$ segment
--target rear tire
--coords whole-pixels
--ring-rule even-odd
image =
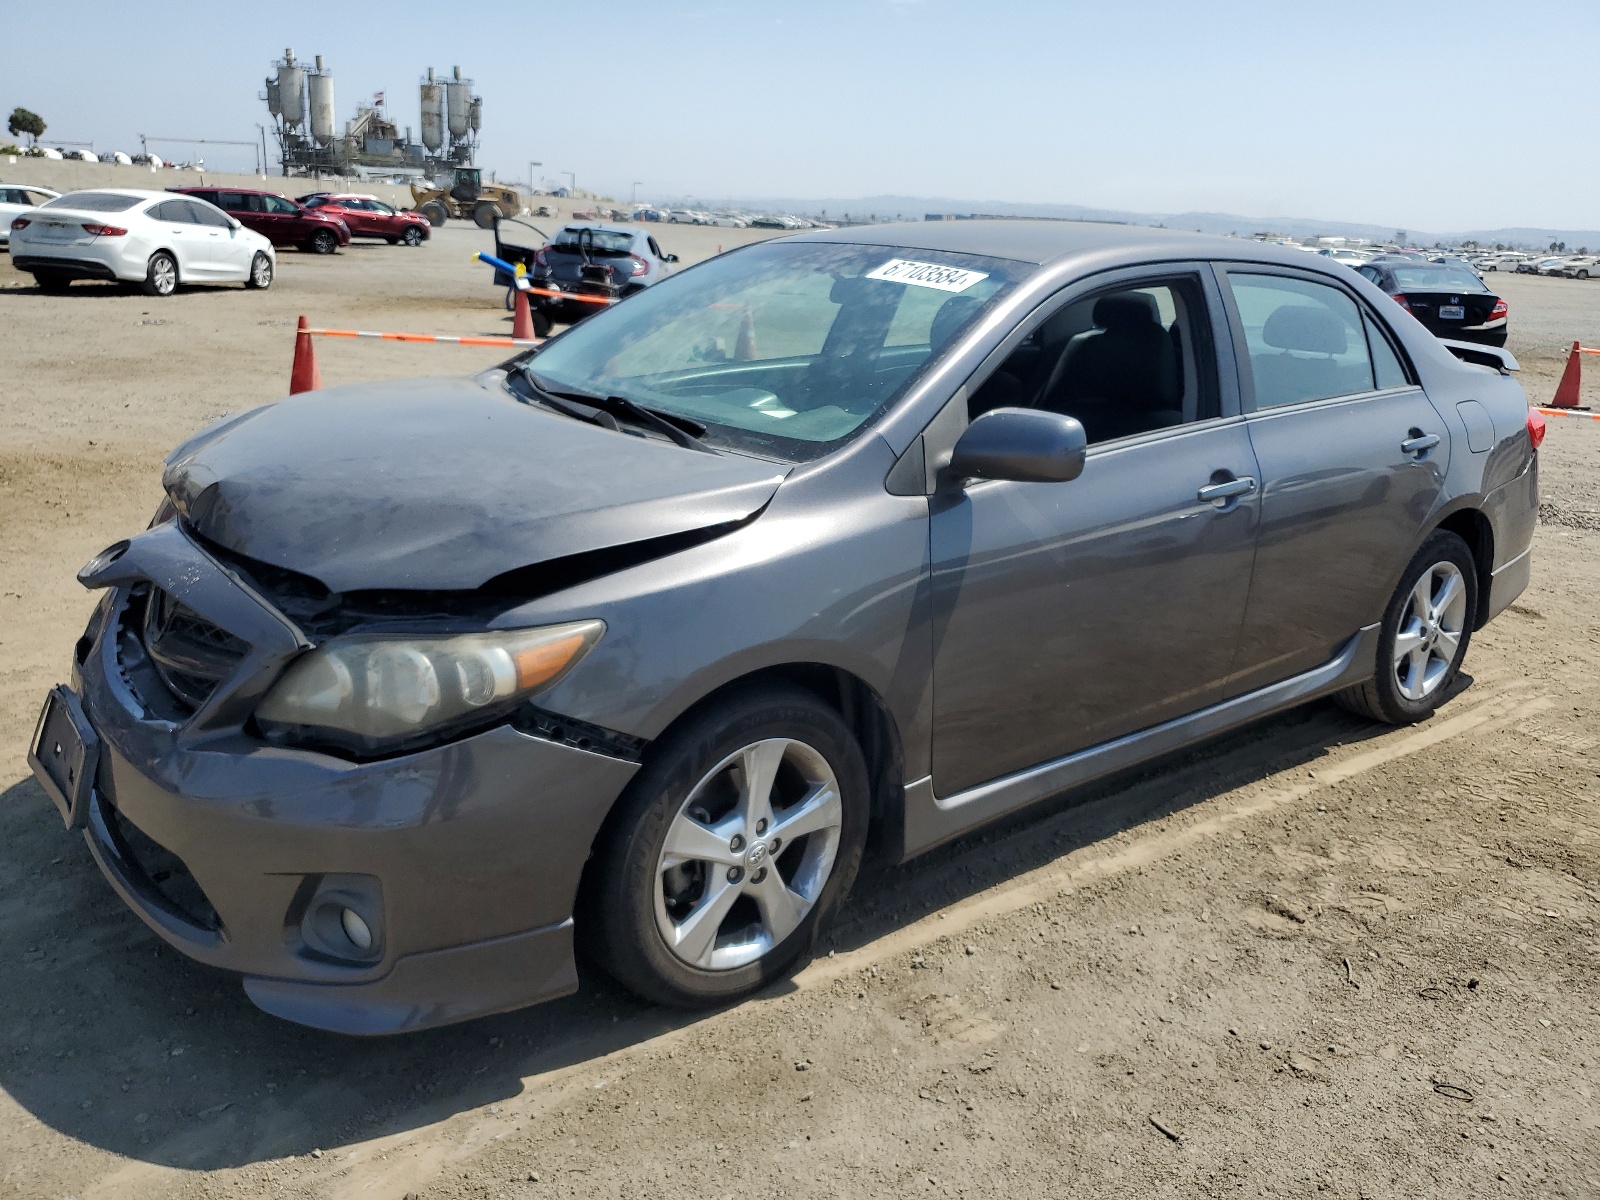
[[[1466,543],[1453,532],[1435,531],[1412,558],[1385,612],[1378,639],[1376,672],[1371,680],[1336,693],[1334,699],[1349,710],[1387,724],[1406,725],[1428,719],[1450,692],[1468,648],[1479,605],[1476,563]]]
[[[867,840],[870,786],[862,750],[838,714],[809,692],[787,684],[745,687],[715,702],[658,743],[608,819],[584,883],[578,928],[585,948],[606,971],[638,995],[659,1003],[692,1008],[722,1004],[757,991],[804,961],[855,879]],[[786,839],[777,836],[787,827],[797,831]]]
[[[35,282],[41,291],[56,293],[67,291],[71,283],[71,276],[59,272],[47,270],[34,271]]]
[[[246,287],[257,290],[267,290],[272,284],[274,277],[273,265],[269,256],[262,252],[257,252],[253,257],[249,274],[246,281]]]
[[[147,272],[142,288],[144,294],[159,297],[170,297],[177,289],[179,280],[177,264],[172,255],[165,251],[158,251],[148,261]]]

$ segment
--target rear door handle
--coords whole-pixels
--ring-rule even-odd
[[[1233,479],[1201,487],[1197,493],[1197,499],[1202,503],[1224,504],[1231,498],[1249,494],[1255,491],[1257,484],[1253,477],[1239,477]]]
[[[1442,436],[1435,434],[1413,436],[1401,442],[1400,447],[1404,453],[1419,456],[1440,444]]]

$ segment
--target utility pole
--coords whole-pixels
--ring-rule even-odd
[[[571,171],[560,172],[568,176],[570,183],[570,189],[572,193],[576,193],[575,173]]]
[[[529,171],[530,193],[534,190],[536,185],[535,183],[534,168],[543,166],[542,162],[537,162],[529,161]]]
[[[633,181],[632,186],[632,190],[631,203],[637,203],[637,188],[642,185],[642,181]]]

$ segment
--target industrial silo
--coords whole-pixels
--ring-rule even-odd
[[[270,76],[266,81],[267,103],[270,113],[275,119],[282,114],[280,99],[279,84],[276,78]]]
[[[481,128],[482,101],[480,97],[475,97],[471,100],[469,118],[470,127],[474,134],[479,132]]]
[[[284,121],[290,128],[298,128],[305,119],[304,97],[305,71],[294,59],[293,52],[286,49],[284,60],[278,65],[277,76],[279,103]]]
[[[436,153],[444,143],[444,86],[436,82],[433,69],[429,67],[426,80],[421,84],[420,94],[421,106],[421,134],[423,144],[429,152]]]
[[[471,81],[462,78],[460,67],[456,66],[453,72],[453,78],[446,83],[447,97],[448,127],[452,140],[459,140],[466,137],[470,129]]]
[[[318,55],[316,59],[316,68],[308,77],[311,133],[319,146],[325,146],[333,140],[335,129],[335,112],[332,75],[323,68],[322,56]]]

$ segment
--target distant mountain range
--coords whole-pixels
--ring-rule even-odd
[[[980,202],[896,195],[816,199],[781,197],[714,200],[687,198],[680,202],[698,206],[735,206],[745,210],[781,212],[858,220],[869,216],[921,220],[928,214],[981,215],[1112,222],[1246,236],[1259,232],[1291,237],[1340,236],[1379,242],[1393,241],[1400,230],[1396,226],[1294,217],[1256,217],[1214,212],[1146,213],[1062,204],[1027,204],[993,200]],[[1600,249],[1600,230],[1572,230],[1519,227],[1452,231],[1403,230],[1410,243],[1457,245],[1469,239],[1484,245],[1500,243],[1526,249],[1542,249],[1556,241],[1576,250],[1579,246]]]

